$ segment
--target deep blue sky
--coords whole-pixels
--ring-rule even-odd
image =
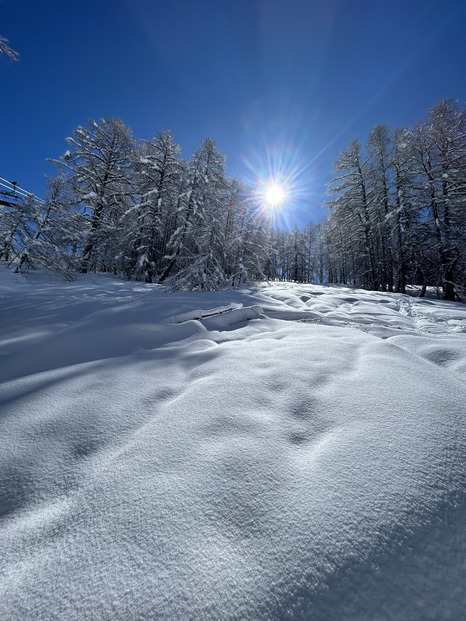
[[[18,181],[22,187],[41,196],[44,192],[43,174],[54,172],[46,158],[58,158],[67,148],[65,140],[74,127],[104,116],[119,116],[131,127],[136,138],[150,138],[162,129],[171,129],[186,158],[207,137],[215,138],[219,150],[227,156],[228,173],[253,182],[278,170],[293,183],[293,200],[288,200],[290,222],[301,225],[322,216],[321,204],[334,159],[353,136],[364,141],[370,129],[379,122],[398,128],[422,120],[431,106],[445,97],[466,101],[466,2],[462,0],[52,0],[4,0],[0,2],[0,32],[20,54],[20,63],[1,61],[0,134],[0,176]]]

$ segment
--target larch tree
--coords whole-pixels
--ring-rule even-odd
[[[22,236],[21,251],[17,258],[15,272],[19,272],[31,265],[39,264],[60,274],[66,279],[70,278],[70,269],[77,266],[73,264],[71,248],[79,234],[80,215],[73,211],[72,203],[69,199],[68,186],[66,180],[62,175],[47,179],[48,191],[44,201],[40,201],[31,196],[26,202],[28,206],[26,224],[22,226]]]
[[[378,289],[375,236],[371,218],[371,198],[368,191],[367,159],[362,156],[360,144],[357,140],[350,140],[347,150],[343,150],[335,161],[334,168],[336,175],[329,187],[329,191],[335,197],[326,203],[330,211],[330,226],[328,230],[334,232],[330,240],[332,245],[342,244],[346,252],[357,253],[363,259],[359,267],[360,277],[366,286],[375,290]],[[341,236],[341,240],[335,238],[334,233]]]
[[[464,265],[465,253],[465,237],[464,224],[466,212],[466,116],[465,109],[459,107],[457,103],[446,99],[432,108],[425,122],[416,127],[416,154],[419,173],[424,180],[425,201],[430,213],[429,225],[432,232],[431,244],[435,249],[438,257],[441,285],[444,299],[455,300],[457,296],[455,281],[459,266]]]
[[[22,200],[16,198],[13,200],[2,200],[0,203],[0,261],[12,261],[21,251],[21,231],[27,223],[28,211],[27,207]]]
[[[173,140],[171,132],[167,130],[158,134],[154,139],[142,143],[136,151],[134,162],[135,191],[136,201],[123,220],[127,233],[127,240],[129,244],[126,270],[129,275],[150,283],[160,271],[165,253],[168,234],[174,231],[168,231],[178,206],[179,193],[183,168],[179,158],[181,149]]]
[[[390,215],[389,221],[393,245],[393,261],[395,292],[405,293],[409,274],[412,280],[417,273],[424,281],[420,258],[423,251],[418,243],[418,225],[421,217],[422,207],[418,195],[418,181],[414,156],[414,137],[412,132],[407,129],[392,131],[393,155],[392,163],[394,174],[394,208]]]
[[[392,233],[390,225],[390,216],[393,209],[391,200],[392,164],[392,145],[388,128],[384,125],[377,125],[370,131],[367,141],[367,149],[369,160],[368,174],[369,180],[369,194],[371,206],[371,225],[376,247],[375,253],[377,257],[377,277],[379,289],[393,291],[393,266]]]
[[[62,158],[62,165],[69,171],[71,183],[78,202],[82,209],[86,219],[85,241],[82,250],[80,270],[84,273],[91,270],[112,268],[114,248],[113,240],[120,218],[132,201],[131,175],[132,171],[130,165],[134,143],[131,133],[120,118],[104,118],[98,122],[90,120],[87,127],[78,127],[67,141],[71,147]]]
[[[188,165],[186,183],[179,208],[180,224],[174,232],[169,243],[169,262],[158,282],[164,282],[176,268],[175,273],[169,282],[172,287],[178,289],[200,288],[202,290],[207,290],[221,286],[224,276],[221,264],[220,250],[223,227],[220,223],[225,202],[225,158],[217,149],[213,139],[206,139],[196,151]]]

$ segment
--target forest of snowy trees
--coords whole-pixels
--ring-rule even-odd
[[[336,159],[327,204],[328,214],[325,222],[307,225],[303,230],[279,231],[272,227],[254,188],[225,175],[225,159],[211,138],[204,141],[190,160],[183,159],[169,131],[163,131],[151,140],[136,141],[122,119],[108,118],[77,128],[68,140],[69,148],[57,163],[57,176],[48,179],[48,194],[42,202],[32,197],[0,201],[0,260],[11,262],[18,272],[40,263],[70,278],[74,272],[104,271],[129,279],[168,284],[174,290],[209,290],[238,286],[252,279],[282,279],[310,282],[349,284],[369,289],[404,292],[408,284],[437,286],[445,299],[454,300],[464,295],[466,282],[466,109],[450,99],[433,106],[424,122],[412,128],[390,130],[381,124],[371,129],[364,148],[354,139]]]
[[[70,147],[57,163],[58,175],[49,180],[49,191],[43,203],[27,198],[17,205],[3,205],[0,260],[14,261],[17,271],[38,263],[60,271],[65,276],[77,272],[102,271],[126,278],[169,284],[173,289],[188,290],[196,288],[206,290],[237,286],[249,278],[262,278],[269,230],[255,200],[253,191],[236,180],[225,178],[225,157],[217,151],[214,140],[206,139],[188,162],[180,158],[180,147],[175,144],[169,131],[162,132],[153,139],[136,143],[122,119],[110,118],[89,122],[88,127],[78,127],[68,141]]]

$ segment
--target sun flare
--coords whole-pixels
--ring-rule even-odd
[[[280,205],[284,201],[285,197],[285,192],[282,186],[277,184],[273,184],[266,189],[265,195],[265,199],[268,204],[273,207]]]

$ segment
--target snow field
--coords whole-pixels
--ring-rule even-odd
[[[101,276],[86,276],[71,284],[35,282],[2,271],[0,465],[0,619],[320,619],[460,619],[465,606],[465,504],[466,308],[461,305],[337,287],[272,282],[252,289],[201,294],[167,294],[162,287],[114,281]]]

